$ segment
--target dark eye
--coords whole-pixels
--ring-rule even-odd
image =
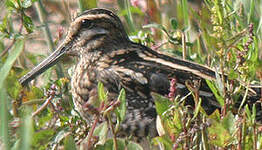
[[[81,26],[85,28],[90,28],[92,24],[93,23],[89,20],[87,19],[84,19],[83,21],[82,19]]]

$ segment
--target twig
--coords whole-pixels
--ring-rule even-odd
[[[173,145],[173,146],[172,150],[175,150],[179,148],[179,143],[180,145],[183,141],[183,139],[187,140],[187,138],[195,134],[200,131],[205,130],[205,128],[209,127],[211,124],[209,122],[205,122],[201,124],[200,125],[196,124],[189,130],[186,132],[184,132],[180,133],[176,140],[176,141]],[[186,149],[190,147],[188,147],[183,148]]]
[[[87,110],[89,113],[91,108],[91,111],[94,111],[94,123],[92,125],[91,129],[89,131],[88,135],[87,148],[88,150],[92,150],[93,149],[92,144],[92,140],[93,134],[98,122],[99,122],[99,117],[100,119],[101,114],[100,112],[104,109],[105,105],[104,106],[104,102],[103,100],[98,109],[94,108],[89,104],[84,104],[86,105],[85,108],[87,105]]]
[[[257,134],[256,129],[257,131],[256,126],[256,122],[254,122],[253,125],[253,133],[254,137],[253,142],[253,149],[256,150],[257,150]]]
[[[52,84],[54,85],[51,85],[50,89],[47,93],[47,94],[49,97],[48,98],[41,107],[36,110],[32,115],[32,117],[33,117],[39,113],[44,109],[45,109],[52,99],[55,97],[56,93],[56,89],[57,89],[56,85]]]
[[[201,130],[203,145],[203,149],[205,150],[209,150],[210,148],[209,147],[207,134],[206,130],[207,132],[207,128],[209,125],[209,123],[206,123],[206,127],[205,125],[203,125],[203,129]],[[207,122],[205,118],[203,118],[203,122]]]
[[[223,108],[222,109],[222,117],[224,117],[226,115],[227,111],[227,107],[228,103],[227,94],[226,86],[225,79],[224,64],[223,62],[224,62],[222,58],[220,60],[222,59],[222,61],[220,61],[220,66],[221,74],[222,78],[221,76],[222,79],[223,89],[222,88],[223,92],[223,96],[225,100],[225,103]]]
[[[237,128],[238,132],[238,143],[237,148],[238,150],[242,150],[242,124],[243,122],[241,118],[238,125],[238,130]]]
[[[39,108],[33,113],[32,112],[32,116],[30,117],[34,117],[35,116],[39,113],[44,109],[45,109],[50,102],[54,97],[56,95],[53,94],[51,95],[50,95],[43,105]]]
[[[89,132],[88,137],[87,146],[88,150],[91,150],[92,148],[91,144],[91,140],[93,136],[94,131],[99,120],[99,115],[95,115],[95,119],[93,124]]]
[[[16,39],[14,38],[9,46],[8,46],[4,49],[0,55],[0,57],[3,57],[10,49],[14,44],[16,41]]]
[[[161,47],[166,44],[168,44],[168,41],[165,41],[157,45],[155,45],[151,47],[153,50],[157,50]]]
[[[190,141],[189,137],[191,137],[186,135],[188,135],[188,131],[186,123],[187,121],[187,119],[183,119],[183,132],[186,136],[185,137],[185,144],[183,148],[186,150],[187,150],[190,148],[189,144],[190,146]]]
[[[113,145],[115,150],[117,150],[117,140],[115,130],[110,116],[108,115],[107,114],[107,118],[109,122],[109,124],[113,134],[113,142],[114,140]]]
[[[14,44],[16,42],[16,38],[14,38],[9,46],[5,48],[5,51],[4,49],[0,55],[0,57],[3,57],[10,49]],[[23,18],[21,15],[21,22],[18,33],[21,34],[23,27],[23,21],[24,23]]]

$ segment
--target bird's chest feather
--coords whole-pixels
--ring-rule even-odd
[[[72,78],[71,80],[72,92],[74,99],[79,99],[79,98],[85,101],[89,101],[91,96],[92,97],[97,97],[97,85],[99,81],[103,83],[106,89],[107,90],[111,93],[113,92],[118,93],[119,89],[118,86],[117,75],[107,69],[105,69],[109,67],[106,62],[102,60],[98,56],[100,55],[92,55],[92,56],[80,58],[77,65],[75,66]]]
[[[78,63],[75,67],[73,73],[73,75],[71,81],[72,90],[72,94],[74,98],[80,98],[85,101],[87,101],[90,95],[90,93],[92,90],[96,90],[97,81],[96,80],[96,70],[94,66],[90,60],[81,58]]]

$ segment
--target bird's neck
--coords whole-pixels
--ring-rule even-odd
[[[100,51],[93,51],[95,52],[91,52],[85,53],[80,55],[80,57],[78,61],[78,64],[83,64],[83,63],[85,64],[92,65],[99,60],[102,56],[102,52]]]
[[[113,54],[122,53],[122,51],[126,50],[133,44],[129,41],[125,41],[125,40],[121,42],[112,41],[109,43],[104,44],[98,47],[94,48],[91,50],[87,50],[86,52],[84,48],[83,50],[79,56],[79,63],[83,62],[87,63],[91,65],[95,65],[96,62],[102,62],[109,57],[114,57]]]

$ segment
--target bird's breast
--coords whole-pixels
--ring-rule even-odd
[[[80,97],[85,101],[87,101],[89,96],[89,92],[94,88],[96,88],[96,83],[97,85],[96,78],[96,74],[95,69],[91,63],[86,59],[80,59],[78,64],[75,66],[73,75],[71,81],[72,92],[73,98],[77,98]]]

